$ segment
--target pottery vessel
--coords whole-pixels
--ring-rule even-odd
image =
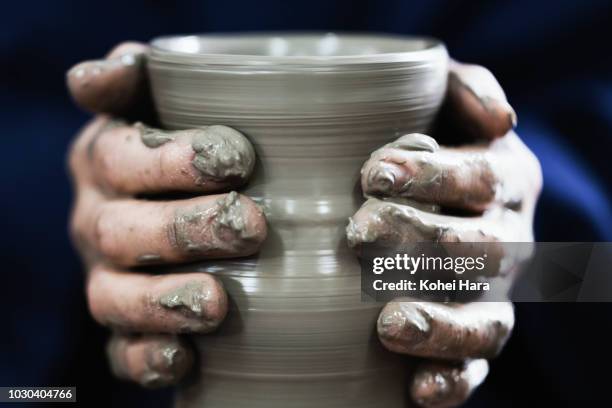
[[[373,150],[404,134],[427,131],[439,107],[445,91],[448,59],[445,47],[434,39],[376,35],[288,34],[241,34],[158,38],[153,41],[149,67],[154,98],[163,126],[173,129],[219,124],[234,127],[247,135],[255,147],[258,162],[254,177],[243,192],[263,206],[269,224],[269,236],[258,255],[248,258],[200,263],[197,269],[219,275],[228,291],[231,307],[226,320],[216,333],[193,337],[200,357],[195,376],[178,389],[176,407],[195,408],[386,407],[406,407],[410,361],[381,349],[374,328],[381,305],[361,302],[359,262],[346,244],[345,233],[347,221],[363,201],[358,185],[360,167]]]

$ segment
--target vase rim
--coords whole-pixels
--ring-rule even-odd
[[[391,34],[362,33],[298,32],[244,32],[234,33],[162,36],[151,41],[152,57],[193,64],[249,66],[270,65],[300,65],[305,67],[336,66],[341,67],[345,65],[388,63],[425,63],[447,54],[444,44],[435,38],[420,36],[410,36]]]

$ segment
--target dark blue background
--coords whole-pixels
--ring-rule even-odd
[[[536,221],[537,240],[612,241],[612,227],[610,155],[612,151],[612,3],[608,1],[401,1],[327,0],[293,1],[251,0],[185,1],[6,1],[0,9],[0,131],[3,143],[0,155],[1,220],[0,385],[77,385],[80,400],[90,406],[167,406],[168,392],[149,393],[111,379],[102,353],[106,332],[95,325],[87,315],[81,268],[67,238],[66,227],[71,195],[65,167],[65,154],[68,143],[88,117],[73,106],[64,87],[64,73],[74,62],[103,56],[115,44],[124,40],[146,41],[159,34],[246,30],[368,30],[431,35],[444,40],[455,58],[488,66],[502,83],[519,117],[518,132],[542,162],[545,186]],[[607,377],[597,373],[597,369],[609,370],[612,321],[610,305],[590,304],[537,305],[518,304],[516,331],[503,355],[493,363],[491,377],[471,401],[472,406],[552,405],[569,406],[603,404],[608,395]]]

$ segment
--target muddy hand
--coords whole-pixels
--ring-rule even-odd
[[[251,174],[255,160],[253,148],[244,136],[231,128],[219,126],[178,131],[165,131],[151,126],[155,121],[144,69],[147,47],[129,42],[118,47],[105,60],[80,63],[70,70],[67,77],[70,92],[79,106],[98,114],[81,132],[71,148],[69,160],[77,196],[71,218],[71,234],[88,268],[87,293],[89,306],[94,319],[116,331],[107,349],[113,370],[118,376],[151,387],[177,383],[193,364],[193,351],[177,337],[178,333],[212,331],[222,322],[227,310],[227,298],[222,284],[213,276],[202,273],[187,273],[152,276],[129,269],[136,266],[172,264],[206,259],[247,256],[256,252],[266,235],[266,223],[262,212],[249,198],[230,191],[243,185]],[[190,193],[193,198],[163,200],[160,193],[172,198],[176,193]],[[148,123],[131,122],[134,118]]]
[[[513,131],[516,116],[498,83],[489,71],[481,67],[454,63],[450,66],[448,91],[442,116],[447,122],[440,128],[457,134],[435,134],[439,141],[453,140],[453,147],[440,146],[434,138],[420,134],[406,135],[374,152],[362,168],[361,186],[368,199],[351,219],[347,228],[347,241],[358,253],[364,244],[377,245],[393,248],[417,242],[531,242],[533,216],[542,181],[539,162]],[[383,308],[378,321],[378,334],[383,345],[392,351],[425,359],[412,380],[411,394],[414,401],[424,407],[446,407],[461,404],[484,379],[488,369],[486,360],[497,355],[510,335],[514,321],[512,304],[506,303],[449,304],[421,302],[399,299]],[[505,265],[511,269],[516,265]]]

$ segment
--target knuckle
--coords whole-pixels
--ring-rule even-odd
[[[69,217],[69,223],[68,228],[71,240],[82,255],[85,255],[85,250],[89,236],[87,226],[87,216],[85,206],[83,202],[82,193],[78,191],[76,201]]]
[[[106,350],[106,356],[112,372],[115,377],[122,379],[128,379],[129,377],[126,368],[126,362],[125,351],[127,344],[126,339],[116,334],[115,333],[107,343]]]
[[[99,282],[98,278],[97,267],[94,267],[88,270],[88,277],[86,287],[86,293],[87,303],[88,309],[93,318],[100,324],[105,325],[106,323],[103,317],[102,312],[100,307],[99,290]]]
[[[95,244],[99,252],[109,259],[115,259],[118,257],[120,250],[117,245],[113,235],[113,232],[115,228],[113,218],[108,209],[102,208],[98,213],[95,219],[93,227],[93,233]]]
[[[86,161],[84,161],[88,140],[93,132],[94,122],[91,122],[79,131],[76,137],[72,142],[68,150],[68,158],[69,170],[75,179],[79,172],[79,167]]]
[[[70,173],[74,179],[78,173],[79,156],[82,154],[82,148],[81,146],[83,137],[81,133],[74,141],[71,142],[68,151],[68,165]]]
[[[116,171],[113,165],[113,157],[112,152],[107,151],[104,147],[104,145],[99,139],[97,142],[92,144],[91,151],[91,160],[94,164],[93,177],[99,187],[104,188],[109,188],[115,190],[121,191],[121,185],[120,180],[126,176]]]
[[[82,219],[81,215],[82,211],[82,207],[81,202],[77,196],[77,198],[74,207],[71,212],[69,218],[69,230],[71,237],[75,238],[84,236],[84,231]]]
[[[142,53],[146,51],[147,47],[143,44],[139,42],[131,41],[125,41],[120,43],[111,50],[107,56],[107,58],[114,58],[123,55],[127,53]]]
[[[91,159],[95,150],[96,141],[100,134],[106,127],[108,124],[108,119],[97,117],[96,119],[92,120],[88,123],[80,130],[75,139],[71,144],[68,151],[68,161],[70,173],[72,174],[75,179],[82,175]]]

